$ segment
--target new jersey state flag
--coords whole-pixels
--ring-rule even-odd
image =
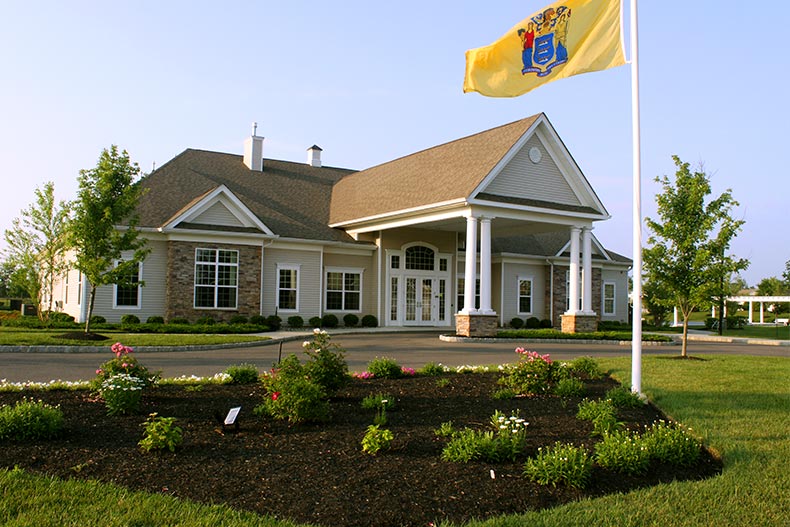
[[[583,73],[602,70],[625,64],[621,32],[621,11],[620,0],[566,0],[556,2],[522,20],[498,40],[490,45],[466,51],[466,69],[463,92],[476,91],[483,95],[493,97],[512,97],[521,95],[551,81]]]

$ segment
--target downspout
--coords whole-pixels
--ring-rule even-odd
[[[377,289],[376,298],[377,310],[376,315],[380,325],[389,325],[389,320],[382,324],[384,321],[381,316],[382,312],[382,302],[386,299],[386,295],[382,289],[382,231],[379,229],[378,237],[376,241],[377,247]]]
[[[323,301],[325,297],[324,289],[324,276],[325,272],[324,267],[324,246],[321,247],[319,262],[319,307],[318,316],[323,318]]]
[[[551,320],[552,326],[554,321],[553,316],[553,282],[554,266],[553,262],[546,258],[546,262],[550,267],[550,274],[549,279],[550,283],[549,298],[549,320]]]

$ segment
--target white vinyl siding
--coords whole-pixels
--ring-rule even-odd
[[[499,195],[573,205],[581,205],[580,201],[540,140],[537,136],[533,136],[510,161],[494,179],[481,192]],[[529,150],[534,147],[541,151],[541,159],[539,163],[533,163],[529,157]]]
[[[502,283],[501,290],[503,295],[501,319],[502,323],[506,324],[514,317],[523,318],[528,315],[540,318],[549,318],[549,311],[546,280],[547,280],[548,268],[543,264],[538,264],[526,259],[521,262],[511,257],[502,266]],[[531,281],[531,312],[527,313],[520,311],[519,284],[520,279],[527,279]],[[498,288],[498,283],[493,286]]]
[[[264,315],[272,315],[279,312],[278,307],[278,289],[279,275],[278,268],[295,267],[299,269],[299,283],[297,303],[299,308],[297,312],[290,311],[286,312],[288,316],[298,314],[306,321],[312,317],[321,315],[322,298],[321,289],[321,252],[313,250],[304,250],[272,248],[267,247],[264,252],[264,269],[262,311]]]
[[[199,224],[243,227],[244,225],[222,202],[216,202],[192,221],[190,222]]]

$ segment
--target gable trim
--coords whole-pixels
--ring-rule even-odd
[[[162,228],[163,231],[168,231],[174,229],[181,223],[188,223],[197,218],[203,213],[216,204],[220,203],[224,205],[244,227],[250,227],[255,228],[270,236],[274,236],[274,232],[270,229],[232,192],[224,185],[220,185],[213,190],[205,195],[166,223]]]

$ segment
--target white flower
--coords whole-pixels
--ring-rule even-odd
[[[317,335],[321,334],[321,329],[319,328],[314,328],[313,331],[314,334]]]
[[[302,345],[305,348],[310,346],[312,344],[308,341],[304,341]]]

